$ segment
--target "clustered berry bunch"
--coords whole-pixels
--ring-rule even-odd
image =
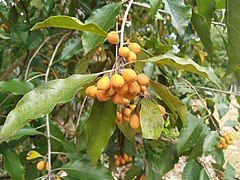
[[[228,133],[226,134],[225,134],[219,138],[219,143],[217,145],[218,148],[221,149],[225,149],[229,146],[227,145],[231,145],[232,144],[234,139],[234,135],[232,133]]]
[[[37,169],[41,171],[44,170],[48,170],[49,169],[49,165],[47,161],[42,160],[38,162],[37,165]]]
[[[121,165],[124,165],[128,163],[132,162],[132,157],[127,155],[126,153],[121,154],[123,155],[119,155],[115,154],[114,157],[115,166],[117,167]]]

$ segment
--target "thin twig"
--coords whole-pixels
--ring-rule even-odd
[[[83,110],[84,107],[87,100],[87,96],[86,96],[83,101],[78,115],[77,120],[76,127],[80,126],[79,125],[80,120]]]
[[[37,75],[32,77],[25,81],[28,82],[29,82],[36,78],[45,76],[45,74],[39,74]]]
[[[133,6],[134,5],[145,8],[149,9],[152,7],[148,4],[145,4],[137,2],[133,2]],[[169,13],[163,10],[159,9],[158,8],[158,12],[165,14],[169,14]]]

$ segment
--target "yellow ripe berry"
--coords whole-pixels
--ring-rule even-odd
[[[122,165],[124,165],[126,163],[124,159],[122,157],[121,160],[120,160]]]
[[[36,166],[38,170],[42,170],[45,169],[46,165],[45,161],[40,161],[36,164],[38,165]]]
[[[115,122],[117,125],[121,125],[123,120],[121,119],[117,119],[116,117]]]
[[[132,112],[130,108],[125,108],[123,111],[124,116],[130,117],[131,116],[131,112]]]
[[[132,162],[132,157],[128,157],[128,161],[131,162]]]
[[[226,134],[224,134],[223,137],[225,140],[225,141],[229,141],[229,136]]]
[[[158,105],[158,107],[162,116],[164,116],[166,113],[166,111],[164,107],[160,105]]]
[[[133,114],[130,119],[130,127],[134,129],[137,129],[139,127],[140,123],[140,122],[139,118],[137,114]]]
[[[224,147],[221,148],[225,149],[229,146],[227,145],[229,144],[225,143],[221,145]]]
[[[131,110],[132,112],[136,107],[136,105],[134,103],[133,105],[129,105],[129,107]]]
[[[126,56],[126,61],[129,62],[138,60],[137,59],[137,55],[133,52],[131,50],[129,54],[127,58]]]
[[[125,57],[125,58],[129,56],[130,52],[130,51],[128,47],[120,47],[119,50],[119,54],[121,57]]]
[[[117,32],[116,31],[112,31],[108,33],[107,36],[107,41],[111,44],[118,44],[119,42],[119,36]]]
[[[110,84],[110,80],[108,76],[103,76],[97,83],[97,88],[100,90],[105,90],[109,89],[111,82]]]
[[[123,100],[123,96],[124,95],[120,94],[117,93],[113,95],[112,98],[112,102],[116,104],[122,104]]]
[[[220,137],[219,140],[221,144],[223,144],[227,141],[222,137]]]
[[[50,170],[48,169],[52,166],[51,165],[50,166],[48,162],[46,162],[45,167],[46,170]]]
[[[124,96],[124,98],[131,100],[133,100],[135,97],[135,95],[130,93],[125,93]]]
[[[128,46],[128,47],[130,50],[131,51],[135,53],[135,54],[139,54],[141,52],[141,48],[139,44],[135,43],[130,43]]]
[[[120,75],[118,74],[114,74],[111,78],[111,84],[112,84],[114,88],[118,88],[122,87],[125,83],[125,82],[124,78]]]
[[[130,102],[128,99],[124,98],[123,99],[123,103],[124,105],[128,105]]]
[[[120,159],[118,158],[116,159],[115,160],[115,165],[117,168],[120,164]]]
[[[147,91],[147,87],[145,86],[140,86],[140,87],[141,92],[143,92]]]
[[[60,177],[56,177],[56,180],[61,180],[61,178]]]
[[[233,145],[233,140],[229,140],[228,142],[227,140],[227,144],[231,145],[232,143]]]
[[[122,76],[127,83],[131,83],[135,81],[136,81],[136,79],[137,75],[135,71],[129,68],[122,70],[121,75],[122,73]]]
[[[116,153],[114,156],[114,159],[117,159],[118,157],[118,155]]]
[[[219,143],[218,142],[217,147],[218,149],[222,149],[223,148],[223,144]]]
[[[115,93],[116,92],[112,85],[111,84],[108,90],[107,89],[107,93],[109,96],[113,96]]]
[[[124,162],[128,162],[129,160],[128,155],[125,153],[124,153],[122,158],[126,161]]]
[[[129,116],[125,116],[124,114],[123,119],[123,121],[129,122],[130,118]]]
[[[96,95],[98,100],[101,101],[106,101],[110,98],[109,97],[106,91],[100,90],[97,91],[97,95]]]
[[[116,117],[118,120],[122,120],[123,119],[122,114],[123,113],[118,112],[116,113]]]
[[[230,140],[233,141],[234,139],[234,135],[231,133],[229,133],[227,134]]]
[[[89,97],[95,97],[97,93],[97,87],[92,85],[92,86],[87,87],[85,91],[86,95]]]
[[[129,88],[128,91],[130,94],[135,94],[136,95],[140,93],[140,88],[139,84],[135,81],[136,82],[130,83],[128,85]]]
[[[138,82],[140,86],[148,86],[149,84],[149,78],[144,74],[138,74],[137,77],[137,82]]]
[[[124,94],[128,92],[128,84],[126,83],[121,87],[119,88],[115,88],[115,91],[119,94]]]

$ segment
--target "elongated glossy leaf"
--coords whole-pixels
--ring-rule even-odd
[[[187,162],[187,163],[184,168],[182,175],[182,180],[194,180],[199,179],[202,168],[201,167],[195,160],[194,160]]]
[[[178,154],[182,154],[182,153],[187,151],[191,149],[194,145],[195,146],[198,141],[199,137],[200,138],[203,128],[203,120],[201,119],[199,119],[194,116],[190,114],[188,114],[188,122],[186,127],[182,129],[178,138],[177,146],[177,150]]]
[[[92,111],[89,118],[86,122],[86,133],[88,141],[87,148],[87,152],[93,162],[96,163],[100,155],[104,150],[108,143],[108,141],[115,129],[115,127],[116,105],[111,102],[110,100],[106,102],[101,102],[97,100],[95,100]]]
[[[213,44],[210,35],[210,26],[209,26],[207,21],[202,15],[198,14],[193,11],[192,15],[191,22],[194,28],[201,40],[206,50],[209,54],[212,54],[213,50]]]
[[[191,14],[191,10],[189,6],[185,5],[183,1],[175,0],[163,0],[163,1],[165,5],[164,10],[171,15],[171,22],[172,24],[176,29],[180,36],[183,36],[185,31],[185,27],[188,26],[189,20],[190,22]]]
[[[150,11],[152,19],[156,14],[158,9],[162,1],[163,0],[151,0],[149,1],[150,3],[150,7],[151,7]]]
[[[60,60],[63,60],[71,58],[73,56],[79,52],[82,46],[81,40],[79,39],[70,39],[65,45],[65,47],[64,47],[60,57]]]
[[[85,23],[94,23],[96,24],[105,31],[109,31],[115,24],[116,20],[116,17],[119,13],[121,5],[121,3],[111,3],[113,4],[109,4],[93,12],[93,14],[87,19]],[[96,45],[101,44],[103,41],[104,43],[105,38],[103,37],[88,33],[83,33],[83,45],[85,54],[89,52],[92,49],[96,47]]]
[[[206,137],[204,141],[203,148],[203,152],[205,153],[213,151],[215,148],[216,150],[216,146],[219,140],[219,133],[216,131],[211,131]]]
[[[164,123],[164,120],[161,114],[160,110],[155,102],[151,99],[142,99],[141,102],[140,121],[141,128],[142,132],[142,136],[146,139],[158,139],[160,136],[162,132]]]
[[[124,122],[120,125],[118,125],[119,128],[122,132],[126,138],[132,142],[135,142],[134,136],[136,136],[134,135],[141,132],[141,129],[139,128],[135,129],[131,128],[128,122]]]
[[[64,16],[60,15],[58,16],[52,16],[45,20],[46,21],[36,23],[31,29],[31,31],[41,28],[50,27],[64,28],[69,29],[81,31],[85,31],[100,35],[101,36],[105,37],[107,34],[104,30],[95,24],[93,23],[87,23],[83,24],[81,21],[74,17]]]
[[[209,79],[216,84],[216,85],[221,86],[222,83],[221,82],[211,69],[207,68],[208,67],[203,67],[199,65],[189,58],[185,57],[186,58],[181,58],[176,56],[172,54],[163,54],[165,55],[158,56],[148,59],[148,61],[153,62],[159,65],[165,65],[176,68],[177,69],[182,69],[196,74],[200,76],[205,77]]]
[[[103,180],[107,180],[111,179],[111,175],[108,171],[103,165],[95,166],[87,159],[81,159],[83,160],[74,161],[67,164],[61,168],[67,172],[69,177],[76,180],[88,180],[86,179],[93,180],[97,180],[101,179]]]
[[[229,180],[227,179],[231,180],[229,179],[236,179],[234,178],[235,176],[235,170],[232,165],[231,166],[228,162],[226,165],[226,168],[224,172],[224,179]]]
[[[198,14],[202,15],[206,20],[209,27],[210,29],[212,19],[214,14],[215,8],[216,3],[215,0],[196,0],[197,6]]]
[[[181,102],[176,96],[172,95],[170,91],[163,85],[159,83],[155,82],[151,82],[150,86],[160,97],[168,107],[175,116],[177,113],[182,121],[183,126],[184,125],[186,124],[187,114],[187,109],[184,103]]]
[[[203,168],[200,173],[200,175],[199,180],[209,180],[210,179],[205,169]]]
[[[92,74],[90,75],[73,75],[65,79],[59,79],[50,81],[47,83],[40,86],[26,94],[17,104],[14,110],[11,111],[8,115],[4,125],[0,133],[0,142],[9,140],[12,137],[24,126],[34,119],[39,118],[51,112],[57,103],[64,103],[71,100],[74,95],[80,90],[83,89],[86,84],[92,81],[96,78],[98,74]]]
[[[227,0],[226,14],[227,24],[226,22],[227,28],[227,41],[228,39],[226,50],[227,48],[227,52],[229,59],[229,61],[226,74],[224,75],[228,75],[235,70],[237,69],[240,64],[240,51],[239,53],[240,46],[239,41],[240,43],[240,38],[239,33],[240,35],[240,1],[238,0]]]
[[[23,95],[32,90],[33,88],[34,90],[34,85],[32,83],[23,81],[16,79],[12,79],[14,80],[6,81],[0,81],[0,91],[10,92],[17,95]]]
[[[3,165],[4,169],[8,172],[11,177],[11,179],[17,180],[21,180],[24,179],[24,167],[23,167],[19,158],[19,155],[12,149],[10,149],[6,143],[2,143],[0,146],[0,152],[3,156],[4,158]]]

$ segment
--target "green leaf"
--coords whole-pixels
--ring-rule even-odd
[[[98,25],[99,27],[108,32],[115,24],[116,22],[116,17],[119,13],[122,3],[111,3],[93,12],[93,14],[87,19],[85,23],[94,23]],[[85,54],[87,54],[87,53],[98,45],[104,42],[105,40],[105,38],[103,37],[88,33],[83,33],[83,45]]]
[[[36,130],[29,126],[27,126],[21,129],[13,136],[8,140],[17,140],[25,136],[29,136],[42,134],[40,132]],[[3,126],[0,126],[0,132],[1,130]]]
[[[211,69],[206,67],[203,67],[199,65],[189,58],[188,57],[182,58],[176,56],[172,54],[163,54],[165,55],[158,56],[148,59],[149,62],[152,62],[157,64],[158,65],[165,65],[176,68],[177,69],[182,69],[196,74],[200,76],[205,77],[209,79],[213,82],[220,87],[222,84],[221,82]]]
[[[74,161],[67,164],[60,168],[66,171],[71,179],[80,180],[87,180],[85,179],[94,180],[99,180],[99,179],[103,180],[107,180],[111,179],[111,175],[109,171],[102,165],[97,166],[97,167],[92,165],[91,161],[87,159],[81,159],[83,160]]]
[[[80,61],[76,64],[75,73],[80,74],[78,73],[83,73],[87,70],[89,63],[89,62],[97,50],[101,44],[98,44],[80,59]]]
[[[203,148],[203,152],[205,153],[213,151],[215,148],[216,150],[216,146],[219,140],[219,133],[216,131],[211,131],[206,137],[204,141]]]
[[[16,95],[23,95],[27,93],[33,89],[34,89],[34,85],[32,83],[19,80],[20,79],[12,79],[14,80],[6,81],[0,81],[0,91],[10,92]]]
[[[185,105],[185,104],[182,103],[177,97],[172,95],[170,91],[163,85],[159,83],[151,81],[150,86],[160,97],[166,104],[173,114],[175,114],[177,113],[182,121],[183,126],[184,125],[186,124],[187,114],[187,109]]]
[[[6,40],[11,38],[7,36],[6,36],[4,32],[0,26],[0,39]]]
[[[158,139],[160,136],[162,132],[164,123],[164,120],[161,114],[160,110],[155,102],[151,99],[142,99],[141,102],[140,121],[141,128],[142,132],[143,138],[148,139]]]
[[[194,28],[201,40],[206,50],[209,54],[212,54],[213,50],[213,45],[210,34],[210,28],[207,21],[202,15],[198,14],[193,11],[192,14],[191,22]]]
[[[225,9],[225,4],[226,6],[225,0],[216,0],[216,8],[217,10],[221,9]]]
[[[209,180],[210,179],[205,169],[203,168],[200,173],[200,175],[199,180]]]
[[[202,15],[206,20],[209,27],[210,30],[210,28],[212,19],[214,14],[215,8],[216,3],[215,0],[196,0],[197,6],[198,14]]]
[[[120,125],[118,125],[119,128],[126,138],[132,142],[136,143],[135,142],[135,138],[134,140],[135,133],[136,134],[141,132],[141,129],[139,128],[135,129],[131,128],[128,122],[124,122]]]
[[[234,176],[235,178],[235,168],[234,170],[233,166],[231,166],[228,162],[226,165],[226,168],[224,172],[224,180],[228,180],[235,179]]]
[[[239,52],[240,46],[239,41],[240,43],[240,35],[239,37],[240,31],[240,1],[236,0],[227,0],[226,6],[227,4],[226,11],[226,16],[227,22],[226,20],[227,30],[227,41],[228,39],[226,50],[227,48],[228,59],[229,57],[229,62],[227,67],[227,71],[225,75],[226,76],[236,70],[236,69],[240,64],[240,56]]]
[[[40,10],[43,8],[43,4],[42,0],[32,0],[30,3],[31,6],[34,6]]]
[[[79,39],[70,39],[65,45],[63,49],[61,54],[60,59],[61,60],[69,59],[70,58],[79,52],[82,47],[81,40]]]
[[[101,102],[97,100],[95,100],[92,111],[89,118],[86,122],[86,133],[88,141],[87,148],[87,152],[93,162],[96,164],[98,159],[100,155],[104,150],[108,143],[108,141],[115,129],[116,106],[116,105],[111,102],[110,100],[106,102]]]
[[[11,179],[18,180],[23,180],[24,178],[24,167],[23,167],[19,158],[19,155],[12,149],[10,149],[6,143],[2,143],[0,146],[0,152],[3,156],[4,158],[3,165],[4,169],[8,172],[11,177]]]
[[[41,28],[49,27],[53,27],[70,29],[74,30],[90,32],[98,35],[103,36],[102,38],[106,37],[107,33],[101,28],[95,24],[93,23],[88,23],[90,22],[83,24],[81,21],[74,17],[64,16],[65,15],[61,15],[57,16],[52,16],[45,20],[46,21],[36,23],[31,29],[31,31]]]
[[[171,22],[172,24],[176,29],[180,36],[183,36],[185,31],[185,27],[189,25],[188,24],[191,18],[191,11],[190,6],[186,6],[183,1],[175,0],[163,0],[163,1],[165,5],[164,10],[171,15]]]
[[[151,7],[150,11],[152,19],[154,16],[155,16],[162,1],[163,0],[152,0],[148,1],[150,2],[150,7]]]
[[[221,149],[217,149],[211,153],[214,158],[214,160],[217,162],[215,163],[222,167],[225,163],[225,160],[223,151]]]
[[[194,145],[195,146],[198,140],[199,139],[202,132],[203,126],[203,120],[201,119],[199,119],[194,116],[190,114],[188,114],[188,122],[186,127],[182,129],[178,138],[177,146],[177,150],[178,154],[182,154],[182,153],[187,151],[191,149]]]
[[[182,175],[182,180],[195,180],[199,179],[201,171],[201,168],[199,164],[194,160],[188,162],[187,163],[184,168]]]
[[[32,120],[43,116],[48,114],[52,111],[56,104],[65,103],[71,100],[72,98],[78,91],[83,89],[86,84],[91,82],[96,78],[98,74],[93,74],[89,75],[73,75],[65,79],[59,79],[50,81],[40,86],[26,94],[17,104],[14,110],[9,113],[7,117],[4,125],[0,133],[0,142],[9,140],[13,136],[23,127],[27,124]]]
[[[228,126],[233,128],[237,126],[240,126],[240,123],[236,120],[227,120],[224,124],[224,126]]]

